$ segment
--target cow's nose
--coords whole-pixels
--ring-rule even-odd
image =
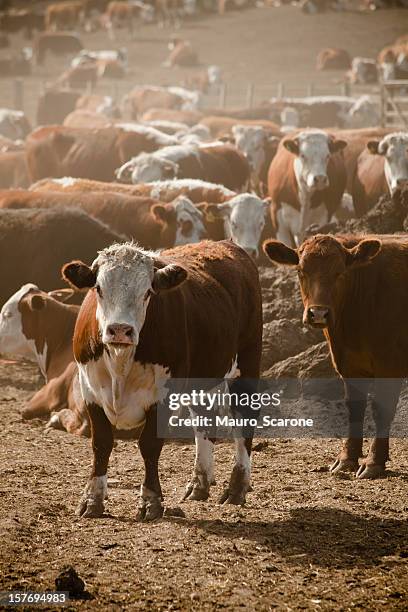
[[[307,309],[306,313],[305,322],[311,326],[320,327],[327,327],[328,322],[329,310],[327,307],[317,306],[312,306]]]
[[[125,324],[110,324],[107,328],[108,343],[117,344],[133,344],[134,336],[134,330],[133,326]]]
[[[318,187],[326,187],[328,184],[328,177],[325,175],[315,175],[313,179],[314,185]]]

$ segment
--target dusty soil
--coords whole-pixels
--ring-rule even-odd
[[[197,50],[202,66],[216,64],[222,67],[227,87],[226,106],[246,106],[248,82],[254,84],[254,103],[277,95],[277,84],[283,82],[287,95],[306,95],[310,84],[314,83],[316,93],[341,93],[342,71],[319,72],[315,70],[316,56],[320,49],[328,46],[344,48],[353,56],[375,57],[380,50],[407,31],[407,14],[405,10],[395,9],[365,13],[339,13],[331,12],[314,16],[305,15],[295,6],[283,6],[279,8],[253,8],[241,11],[231,11],[222,17],[208,15],[184,23],[175,35],[191,40]],[[103,32],[80,35],[87,48],[95,49],[127,47],[129,55],[129,76],[123,81],[102,80],[95,91],[120,97],[137,84],[179,85],[192,69],[184,68],[167,69],[161,65],[167,56],[167,42],[174,32],[170,29],[159,30],[155,25],[144,25],[132,41],[126,31],[120,31],[118,40],[112,43]],[[43,67],[35,67],[32,76],[24,79],[24,107],[30,118],[34,122],[38,97],[45,83],[55,80],[68,65],[68,58],[50,58]],[[1,79],[0,106],[13,106],[13,79]],[[14,34],[12,42],[15,49],[33,44],[20,36]],[[207,101],[211,107],[219,103],[216,97]],[[7,49],[0,52],[0,56],[10,53]],[[44,3],[29,2],[30,6]]]
[[[171,443],[164,446],[159,469],[167,508],[182,508],[185,518],[169,516],[149,525],[135,522],[138,489],[143,477],[142,462],[134,441],[119,441],[112,455],[109,472],[109,498],[103,519],[77,519],[74,511],[91,466],[91,442],[55,430],[45,433],[42,421],[22,423],[20,414],[23,404],[40,382],[37,371],[32,365],[0,363],[0,422],[3,433],[0,460],[1,589],[52,589],[57,575],[66,564],[73,566],[84,581],[89,599],[73,601],[68,608],[86,610],[234,610],[238,609],[259,610],[348,610],[356,608],[367,610],[406,610],[408,605],[408,449],[405,440],[392,440],[392,458],[386,478],[376,481],[357,481],[354,477],[337,478],[329,475],[326,468],[338,452],[339,441],[334,439],[257,441],[253,455],[253,491],[248,494],[246,507],[220,506],[216,501],[228,479],[234,448],[227,442],[216,446],[216,485],[208,502],[180,502],[194,461],[194,445]],[[272,312],[270,300],[271,290],[285,280],[281,272],[266,268],[262,273],[266,311]],[[310,364],[323,362],[329,367],[320,338],[310,338]],[[276,364],[284,367],[292,359],[292,375],[307,364],[303,353]],[[285,353],[304,350],[304,337],[297,345],[299,334],[294,330],[295,343]],[[290,293],[284,290],[276,296],[282,311]],[[267,342],[264,357],[269,364],[280,352],[270,355]],[[292,312],[293,329],[300,328],[299,318]],[[295,279],[288,276],[286,286],[290,288]]]

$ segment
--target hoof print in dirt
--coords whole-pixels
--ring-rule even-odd
[[[68,592],[71,598],[82,598],[85,594],[85,585],[84,581],[80,578],[76,570],[71,566],[65,566],[55,580],[55,585],[56,591]]]

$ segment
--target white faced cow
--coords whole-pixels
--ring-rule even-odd
[[[254,188],[258,189],[262,179],[261,175],[266,159],[266,148],[269,142],[274,142],[278,140],[276,137],[270,135],[266,129],[261,126],[237,125],[232,127],[232,133],[236,147],[243,152],[247,159],[251,169],[251,180]]]
[[[342,198],[346,185],[346,170],[341,152],[346,146],[347,142],[335,138],[326,132],[319,130],[306,130],[283,140],[270,166],[268,178],[268,188],[272,203],[272,220],[278,239],[289,245],[297,245],[301,243],[307,228],[314,224],[321,225],[329,221],[341,204]]]
[[[392,196],[398,188],[408,182],[408,133],[400,132],[395,132],[385,136],[381,141],[370,141],[367,145],[368,150],[372,153],[382,156],[384,161],[384,172],[388,187]]]

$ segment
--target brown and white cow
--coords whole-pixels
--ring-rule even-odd
[[[49,4],[46,9],[45,20],[45,26],[48,31],[68,29],[69,30],[75,30],[80,25],[83,18],[83,3],[80,1],[72,0],[68,0],[63,2]]]
[[[354,84],[359,84],[376,83],[378,80],[378,70],[376,60],[368,58],[359,57],[355,57],[352,61],[351,68],[346,74],[347,80]]]
[[[114,0],[108,3],[105,13],[102,17],[102,21],[106,29],[111,40],[116,40],[117,36],[116,29],[123,28],[127,28],[129,35],[133,37],[134,31],[135,21],[140,20],[147,21],[151,20],[153,13],[152,7],[147,3],[136,0],[130,2],[119,0]]]
[[[102,114],[110,118],[120,119],[120,112],[113,99],[111,96],[105,96],[98,94],[85,94],[78,98],[75,105],[75,109],[80,110],[84,110],[101,114]],[[47,121],[48,124],[57,122]]]
[[[251,183],[257,192],[261,192],[265,183],[267,182],[267,174],[271,163],[276,153],[280,139],[272,135],[263,126],[249,125],[241,125],[240,124],[232,126],[232,133],[235,144],[239,150],[243,152],[249,163],[251,170]]]
[[[269,169],[268,182],[268,190],[272,205],[272,220],[278,239],[289,245],[297,245],[301,243],[306,229],[313,224],[321,225],[329,221],[341,204],[342,198],[346,185],[346,172],[341,152],[347,145],[346,141],[336,139],[329,134],[320,130],[307,130],[286,138],[281,142]]]
[[[72,208],[79,208],[91,216],[105,223],[113,230],[128,238],[134,240],[142,247],[148,249],[168,248],[192,242],[197,242],[206,237],[206,232],[203,222],[203,214],[188,198],[181,196],[171,203],[163,203],[148,197],[140,197],[129,194],[104,191],[98,192],[71,193],[43,191],[8,190],[0,193],[0,208],[4,209],[35,208],[49,208],[53,209]]]
[[[79,514],[86,517],[94,517],[103,515],[107,484],[107,468],[113,445],[112,426],[127,429],[143,426],[139,446],[145,465],[145,477],[142,485],[138,519],[153,520],[163,515],[162,494],[158,472],[158,463],[163,441],[157,437],[157,403],[164,398],[164,384],[171,378],[213,378],[231,376],[231,370],[238,367],[241,379],[253,379],[259,376],[262,337],[261,294],[256,266],[244,251],[232,243],[226,242],[203,242],[157,253],[144,251],[133,244],[115,245],[102,251],[90,268],[78,260],[67,264],[62,268],[65,279],[78,288],[90,288],[79,313],[74,335],[74,353],[78,366],[82,396],[86,404],[91,424],[94,461],[91,475],[78,509]],[[206,500],[213,480],[212,441],[197,431],[196,438],[196,459],[192,479],[186,490],[185,499]],[[251,437],[237,437],[235,463],[229,483],[220,501],[236,504],[243,504],[250,485],[250,467]]]
[[[198,179],[212,183],[221,184],[230,189],[239,192],[247,189],[250,177],[250,168],[245,156],[235,147],[220,142],[208,143],[199,146],[183,144],[164,148],[152,153],[143,153],[132,159],[116,171],[116,178],[121,181],[130,181],[134,184],[147,183],[174,178],[187,179]]]
[[[354,199],[360,208],[368,210],[376,204],[381,196],[388,193],[392,196],[399,189],[408,183],[408,133],[400,132],[394,132],[385,136],[380,140],[372,140],[367,143],[367,147],[358,158],[357,167],[354,177],[352,193]]]
[[[95,128],[106,127],[112,124],[112,120],[104,114],[87,110],[77,109],[67,115],[63,121],[63,125],[67,127],[82,128]]]
[[[408,375],[408,329],[405,322],[408,305],[408,241],[405,236],[341,236],[317,235],[308,239],[295,251],[279,241],[267,241],[264,246],[266,253],[273,262],[294,267],[298,270],[304,309],[303,320],[306,324],[322,329],[329,344],[333,365],[344,380],[346,405],[349,412],[349,434],[341,452],[331,467],[331,472],[354,471],[358,478],[374,478],[384,474],[386,463],[389,459],[389,436],[403,379]],[[363,427],[369,391],[371,395],[376,434],[367,457],[359,464],[363,446]]]

